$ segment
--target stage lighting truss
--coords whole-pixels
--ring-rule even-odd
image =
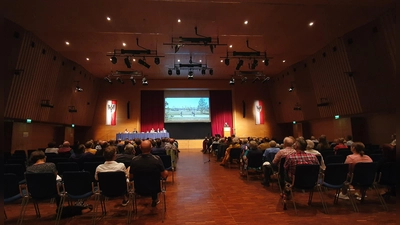
[[[143,47],[139,45],[139,41],[137,37],[136,40],[137,46],[141,48],[141,49],[134,50],[120,49],[116,49],[115,48],[113,52],[109,52],[105,55],[110,57],[110,61],[114,64],[118,63],[117,62],[117,57],[125,58],[124,59],[124,61],[128,68],[129,68],[128,63],[127,64],[126,59],[130,60],[135,57],[139,57],[141,61],[141,62],[145,62],[145,58],[154,58],[154,64],[159,66],[160,62],[160,58],[165,57],[166,56],[162,56],[158,55],[157,50],[151,50]],[[144,63],[140,64],[146,67],[146,68],[150,68],[150,64]]]
[[[197,63],[190,63],[186,64],[184,63],[180,63],[178,64],[174,64],[174,66],[168,69],[167,73],[170,75],[172,75],[172,71],[175,70],[176,75],[180,75],[180,72],[183,71],[188,70],[189,72],[200,71],[202,75],[205,75],[207,72],[211,75],[213,75],[213,71],[214,72],[212,68],[207,67],[207,64]]]
[[[124,84],[126,79],[127,82],[129,80],[134,86],[136,83],[136,79],[140,79],[143,80],[145,77],[142,72],[143,71],[117,71],[113,72],[113,70],[108,76],[104,77],[104,80],[109,83],[112,84],[114,79],[116,82],[117,80],[120,84]],[[144,84],[143,81],[142,84],[146,85],[148,84]],[[146,79],[145,79],[146,81],[148,80]]]
[[[244,60],[247,60],[249,69],[255,70],[258,65],[262,62],[265,66],[269,66],[269,60],[273,58],[274,57],[268,57],[266,52],[264,51],[265,52],[258,51],[250,47],[249,44],[248,40],[246,40],[246,44],[247,48],[251,49],[252,51],[243,52],[235,51],[229,52],[228,50],[226,56],[221,57],[219,58],[224,59],[225,66],[229,66],[232,60],[229,59],[237,59],[236,70],[238,70],[243,66]]]
[[[195,33],[198,37],[172,37],[172,41],[169,43],[163,43],[163,45],[170,45],[172,49],[173,48],[175,53],[177,53],[180,49],[180,48],[186,46],[184,45],[191,46],[191,45],[198,46],[208,46],[210,49],[211,53],[214,53],[214,49],[218,46],[227,46],[227,44],[225,44],[219,43],[219,39],[218,37],[216,38],[208,37],[198,34],[197,29],[197,27],[195,27]]]
[[[261,71],[235,71],[234,77],[233,75],[228,84],[232,85],[235,83],[235,79],[240,80],[242,85],[243,84],[246,83],[248,80],[252,82],[250,83],[261,83],[263,84],[270,80],[270,77],[266,75]]]

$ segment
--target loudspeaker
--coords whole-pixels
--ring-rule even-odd
[[[247,117],[246,116],[246,108],[245,101],[242,101],[242,110],[243,118]]]
[[[130,119],[130,101],[128,101],[127,104],[127,119]]]

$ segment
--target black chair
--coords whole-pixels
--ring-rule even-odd
[[[95,179],[95,173],[96,169],[98,166],[99,165],[103,163],[100,162],[83,162],[83,171],[88,171],[90,173],[91,177],[91,181],[93,181],[96,185],[97,183],[97,181]]]
[[[91,178],[91,174],[87,171],[65,171],[63,175],[63,189],[64,189],[66,193],[66,197],[68,198],[69,205],[71,205],[71,200],[75,200],[75,201],[88,199],[89,198],[94,194],[97,192],[97,191],[94,186]],[[94,200],[98,200],[97,198]]]
[[[10,156],[12,157],[8,158],[6,164],[18,164],[24,166],[22,167],[26,167],[27,162],[26,159],[27,158],[22,158]]]
[[[34,200],[33,201],[37,217],[40,218],[40,212],[38,202],[55,198],[58,199],[58,205],[56,213],[56,224],[59,224],[62,212],[64,200],[65,200],[65,196],[61,190],[60,192],[59,186],[56,180],[56,175],[53,173],[25,173],[26,181],[26,185],[27,195],[24,197],[26,198],[23,205],[21,209],[20,219],[21,223],[25,214],[27,205],[30,199]]]
[[[380,160],[383,156],[383,154],[370,154],[369,156],[373,161],[374,162],[379,162]]]
[[[11,173],[16,175],[19,183],[21,183],[19,184],[25,183],[25,176],[24,174],[26,170],[26,167],[20,164],[5,164],[4,167],[4,173]]]
[[[282,158],[281,159],[279,163],[277,174],[278,174],[278,184],[280,191],[281,194],[283,192],[283,188],[285,183],[285,171],[284,166],[286,158],[284,157]]]
[[[339,194],[341,190],[345,184],[348,178],[349,166],[349,164],[337,163],[335,164],[329,164],[327,165],[325,170],[322,174],[322,178],[320,180],[318,184],[319,191],[322,193],[321,187],[323,187],[336,190],[336,193],[334,199],[334,204],[338,204]],[[321,198],[323,207],[324,207],[325,213],[329,213],[327,205],[323,198],[323,195],[321,194]],[[349,195],[349,191],[348,190],[347,195],[348,196]],[[352,202],[351,200],[352,205],[354,204],[353,200]]]
[[[271,163],[272,163],[273,160],[276,154],[276,152],[268,152],[266,156],[264,157],[263,155],[263,160],[264,162],[267,161]]]
[[[351,150],[347,149],[339,149],[338,151],[337,149],[336,155],[341,155],[345,157],[348,155],[351,155],[352,154]]]
[[[62,176],[65,171],[80,171],[79,166],[77,162],[60,162],[56,164],[57,170],[59,175]]]
[[[324,157],[325,166],[326,165],[334,163],[344,163],[346,158],[346,156],[342,155],[332,155]]]
[[[228,163],[228,167],[231,168],[231,164],[232,164],[236,162],[236,163],[240,169],[240,161],[242,150],[241,148],[232,148],[230,151]]]
[[[218,153],[218,148],[220,144],[218,143],[213,143],[211,146],[211,150],[216,156]]]
[[[284,210],[287,210],[286,203],[288,195],[292,197],[292,201],[297,215],[297,210],[294,197],[293,190],[296,189],[305,190],[309,190],[309,194],[308,205],[311,205],[314,189],[317,185],[319,177],[320,167],[320,165],[312,165],[305,164],[301,165],[296,165],[296,170],[292,180],[291,183],[287,182],[286,183],[285,190],[283,196],[283,200]]]
[[[377,183],[380,185],[386,186],[390,188],[391,189],[397,185],[396,174],[396,163],[394,162],[387,162],[383,164],[378,172],[379,172],[379,175]],[[390,196],[386,195],[384,195],[388,197]]]
[[[131,199],[131,190],[127,181],[125,172],[121,171],[117,171],[115,172],[102,172],[98,173],[98,191],[100,196],[96,202],[94,208],[93,223],[95,223],[96,219],[98,204],[100,199],[100,204],[102,208],[102,216],[106,215],[106,206],[105,202],[106,198],[111,198],[120,197],[129,194],[129,203],[127,209],[127,223],[130,223],[131,221],[133,206]]]
[[[20,185],[19,183],[19,179],[16,174],[10,173],[4,173],[4,181],[3,179],[4,185],[4,204],[14,202],[19,200],[25,196],[26,194],[25,190],[22,190]],[[23,223],[20,221],[21,217],[19,217],[17,221],[17,224]],[[7,220],[7,215],[4,207],[5,220],[6,218]]]
[[[162,218],[162,222],[164,222],[165,215],[166,209],[166,190],[165,181],[164,179],[160,179],[160,172],[158,171],[137,171],[137,172],[133,174],[134,188],[134,209],[136,216],[138,212],[137,207],[138,200],[137,199],[138,196],[146,197],[150,197],[155,193],[162,194],[163,198],[162,203],[163,201]]]
[[[226,150],[229,146],[225,144],[219,144],[218,148],[217,157],[217,161],[220,161],[225,155]]]
[[[261,152],[256,152],[258,153],[248,154],[247,157],[247,165],[245,169],[246,173],[245,174],[248,181],[249,179],[249,174],[253,174],[252,173],[256,175],[258,174],[262,174],[263,172],[262,168],[263,162],[263,156],[262,158],[263,153]]]
[[[361,203],[365,201],[366,191],[370,188],[374,189],[377,195],[380,202],[386,211],[388,209],[384,199],[383,198],[380,194],[376,187],[377,169],[378,164],[373,162],[371,163],[357,163],[354,165],[354,169],[351,175],[351,181],[350,179],[351,186],[352,184],[354,188],[358,188],[360,189],[361,199]],[[354,211],[359,212],[357,204],[354,204]],[[349,199],[353,200],[353,196],[351,194]]]
[[[26,159],[27,157],[26,151],[24,150],[15,150],[12,155],[14,157],[22,158]]]
[[[172,182],[173,184],[174,182],[174,174],[175,168],[174,170],[172,159],[170,155],[159,155],[159,156],[161,159],[163,163],[165,169],[171,172]]]

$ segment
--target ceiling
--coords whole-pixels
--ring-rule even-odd
[[[250,52],[254,50],[265,53],[270,60],[267,67],[260,61],[255,70],[259,71],[268,76],[274,76],[291,65],[308,57],[335,39],[352,30],[373,20],[394,6],[395,0],[259,0],[194,0],[190,1],[176,0],[137,0],[133,1],[119,0],[85,1],[79,0],[57,1],[5,0],[5,17],[32,32],[51,47],[67,58],[78,63],[95,76],[102,78],[116,71],[140,71],[150,79],[186,79],[188,71],[181,70],[181,76],[167,74],[167,70],[180,60],[180,63],[189,63],[190,55],[193,62],[200,62],[213,69],[214,75],[201,75],[201,71],[194,71],[195,79],[228,79],[234,74],[238,59],[231,59],[228,67],[221,60],[227,55],[227,51]],[[123,58],[119,58],[116,64],[111,63],[108,54],[117,49],[144,50],[136,44],[138,39],[139,46],[152,50],[157,50],[157,55],[161,56],[159,65],[155,65],[152,58],[146,57],[150,69],[144,67],[132,59],[132,69],[127,69]],[[211,37],[213,41],[219,39],[219,43],[228,45],[216,45],[212,54],[209,46],[183,45],[176,54],[173,46],[163,44],[171,42],[173,37],[201,37],[195,34],[195,26],[199,35]],[[245,59],[241,70],[249,71],[249,60]],[[314,22],[314,26],[309,26],[309,22]],[[246,19],[248,24],[243,24]],[[66,45],[67,40],[71,45]],[[125,48],[121,43],[126,43]]]

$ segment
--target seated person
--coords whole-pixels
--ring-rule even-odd
[[[224,158],[223,159],[220,165],[223,166],[225,166],[228,161],[230,156],[230,152],[232,148],[239,148],[241,147],[239,141],[239,139],[237,138],[233,138],[232,141],[232,145],[231,143],[227,149],[226,149]]]
[[[249,150],[247,151],[246,152],[243,156],[243,164],[244,162],[243,168],[246,169],[248,164],[248,156],[256,153],[260,153],[260,155],[262,151],[258,148],[258,143],[255,141],[253,140],[249,142]]]
[[[337,151],[344,150],[348,150],[348,146],[345,143],[345,139],[343,138],[339,138],[336,145],[335,147],[334,145],[334,150],[336,155]]]
[[[323,170],[325,170],[326,166],[325,166],[323,158],[320,152],[316,150],[313,149],[314,145],[314,142],[312,140],[308,139],[306,140],[307,144],[307,149],[305,151],[306,153],[310,153],[321,157],[321,163],[320,163],[322,171]]]
[[[85,153],[90,153],[94,155],[96,155],[97,150],[95,149],[93,149],[93,144],[95,144],[91,141],[87,141],[85,144]]]
[[[132,159],[135,155],[135,150],[134,145],[130,144],[127,144],[124,149],[124,152],[120,154],[117,154],[116,157],[115,161],[120,163],[124,163],[124,165],[130,165],[130,163]]]
[[[155,133],[155,131],[153,127],[150,131],[150,133]]]
[[[128,129],[125,129],[124,133],[129,133]]]
[[[166,155],[166,151],[164,147],[162,147],[162,143],[161,139],[157,138],[155,141],[155,145],[151,150],[151,154],[158,155]]]
[[[58,151],[59,154],[67,154],[71,152],[70,142],[66,141],[64,141],[62,147],[59,148]]]
[[[275,154],[281,149],[275,146],[278,144],[273,140],[269,142],[269,146],[271,146],[265,150],[263,154],[263,158],[265,162],[266,161],[270,163],[272,163],[273,158],[267,158],[272,155],[271,154],[275,153]]]
[[[115,161],[117,156],[116,153],[117,151],[115,146],[109,146],[105,149],[104,153],[104,157],[106,161],[102,164],[98,165],[95,172],[95,179],[98,180],[98,173],[105,172],[109,172],[122,171],[126,173],[127,171],[125,166],[124,163],[119,163]],[[121,206],[126,206],[129,202],[128,194],[126,194],[122,202]]]
[[[56,147],[56,143],[53,141],[48,143],[48,147],[45,149],[45,153],[53,153],[58,154],[59,148]]]

